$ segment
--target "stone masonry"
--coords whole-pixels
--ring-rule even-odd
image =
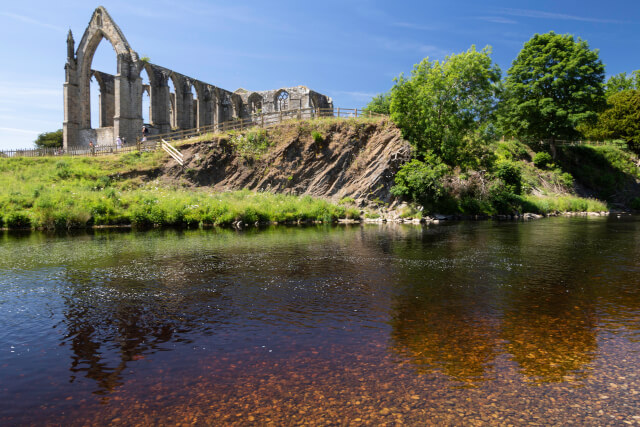
[[[232,92],[181,74],[170,69],[141,60],[136,52],[132,49],[121,31],[104,7],[100,6],[94,12],[77,49],[70,30],[67,39],[67,60],[65,68],[64,99],[64,148],[88,146],[90,140],[98,146],[114,144],[117,136],[125,137],[131,142],[140,136],[143,124],[142,107],[142,97],[145,92],[149,95],[150,101],[149,123],[145,123],[153,133],[164,133],[176,129],[188,129],[221,123],[229,120],[250,118],[262,113],[308,108],[333,108],[332,99],[303,86],[299,86],[268,91],[248,91],[242,88]],[[117,55],[117,72],[116,76],[90,69],[96,49],[104,37],[111,43]],[[98,83],[100,90],[99,128],[91,128],[90,84],[92,77]],[[141,75],[143,68],[149,76],[149,85],[143,85]],[[173,84],[176,92],[170,92],[169,79]],[[192,87],[196,94],[194,99]]]

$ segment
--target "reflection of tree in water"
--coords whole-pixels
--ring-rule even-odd
[[[593,360],[597,350],[595,309],[592,305],[579,300],[572,300],[562,288],[554,295],[533,291],[521,296],[521,306],[517,304],[505,312],[502,328],[502,336],[507,341],[505,348],[519,365],[526,376],[545,381],[563,381],[565,376],[585,376],[584,367]]]
[[[439,371],[469,385],[484,380],[492,368],[492,363],[496,355],[499,336],[499,326],[492,307],[497,296],[487,286],[486,279],[476,268],[487,263],[486,258],[492,255],[484,250],[489,236],[474,229],[461,225],[451,229],[439,227],[432,229],[424,229],[420,238],[397,242],[393,249],[394,253],[413,262],[399,268],[400,280],[404,283],[405,294],[398,297],[393,316],[391,337],[396,351],[407,356],[420,372]]]
[[[455,305],[446,305],[445,301],[437,301],[411,296],[404,299],[398,306],[393,322],[392,338],[396,349],[399,353],[407,355],[420,371],[440,370],[446,374],[460,381],[471,384],[484,378],[496,354],[496,340],[499,332],[494,320],[472,301],[467,300],[457,301]]]

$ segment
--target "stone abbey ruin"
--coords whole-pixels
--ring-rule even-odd
[[[175,129],[188,129],[217,124],[236,119],[250,119],[258,114],[305,108],[333,108],[331,98],[302,86],[266,91],[249,91],[242,89],[232,92],[181,74],[170,69],[145,61],[131,48],[124,35],[103,6],[99,6],[94,12],[77,49],[70,30],[67,39],[67,61],[65,67],[64,100],[64,148],[77,147],[87,147],[92,140],[96,146],[113,145],[116,137],[121,136],[132,142],[141,135],[142,126],[146,125],[152,133],[165,133]],[[107,39],[114,48],[117,58],[117,74],[113,75],[90,69],[94,54],[103,37]],[[94,129],[91,125],[90,83],[93,77],[99,85],[99,127]],[[149,97],[149,123],[143,123],[142,99],[145,92]],[[141,74],[144,70],[148,74],[149,84],[143,84]],[[169,84],[170,79],[176,92],[171,92]]]

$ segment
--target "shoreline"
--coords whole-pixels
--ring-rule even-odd
[[[446,222],[477,221],[528,221],[553,217],[586,217],[633,216],[638,214],[637,212],[625,211],[603,211],[601,212],[563,212],[549,213],[544,215],[529,213],[518,215],[495,215],[491,216],[475,215],[443,215],[437,214],[420,218],[411,218],[389,217],[352,219],[344,218],[329,222],[320,220],[290,221],[258,221],[254,223],[246,223],[242,221],[236,221],[225,225],[201,224],[196,227],[187,225],[179,226],[171,225],[137,226],[133,224],[109,225],[95,225],[80,227],[53,229],[40,227],[34,228],[16,228],[0,227],[0,231],[28,231],[51,232],[90,230],[123,230],[148,231],[162,229],[193,230],[200,229],[227,229],[238,230],[278,226],[282,226],[341,225],[390,224],[388,223],[402,224],[424,225],[433,224],[441,224]]]

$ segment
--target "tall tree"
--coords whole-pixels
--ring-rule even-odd
[[[640,70],[636,70],[629,75],[625,72],[620,73],[616,75],[611,76],[607,81],[605,87],[605,94],[607,98],[615,94],[623,91],[635,89],[636,90],[640,90]]]
[[[631,149],[637,153],[640,153],[640,90],[627,90],[612,95],[608,99],[609,108],[600,114],[598,122],[597,128],[600,129],[606,138],[622,139],[626,141]]]
[[[53,132],[47,132],[39,134],[37,138],[34,142],[37,148],[58,148],[63,146],[63,133],[62,128],[58,130]]]
[[[372,99],[364,109],[365,112],[369,112],[390,115],[390,108],[391,96],[390,92],[385,92],[387,93],[382,93],[375,96]]]
[[[423,157],[431,151],[450,164],[454,164],[460,160],[463,145],[470,143],[474,135],[486,125],[495,108],[497,87],[500,80],[500,69],[490,58],[489,46],[478,52],[473,45],[468,51],[446,57],[444,61],[430,61],[428,57],[415,66],[409,79],[402,75],[396,79],[396,83],[391,91],[391,118],[402,131],[404,137],[414,145],[418,157]]]
[[[595,122],[597,115],[605,106],[604,89],[604,66],[599,58],[597,50],[591,50],[586,42],[569,34],[561,35],[551,32],[544,34],[536,34],[526,43],[508,71],[505,83],[504,102],[501,109],[501,124],[506,133],[522,138],[538,140],[549,139],[571,139],[579,135],[575,127],[582,122]]]

